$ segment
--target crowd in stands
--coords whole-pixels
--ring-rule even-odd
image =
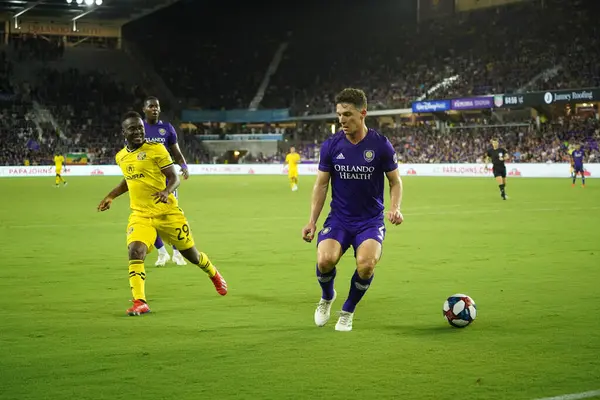
[[[590,0],[570,2],[562,0],[547,0],[542,10],[539,2],[529,2],[457,15],[451,18],[422,23],[419,28],[409,25],[398,29],[388,26],[366,30],[353,40],[351,46],[340,46],[344,41],[344,35],[331,35],[328,39],[310,40],[308,36],[297,35],[291,40],[283,61],[272,79],[261,107],[266,108],[290,107],[294,115],[331,113],[334,95],[346,86],[362,87],[369,93],[371,109],[407,108],[417,98],[441,98],[573,87],[590,87],[600,85],[600,44],[590,8],[599,6]],[[557,67],[557,73],[547,77],[538,75]],[[433,90],[434,86],[443,82],[449,83]]]
[[[61,36],[40,36],[33,34],[19,34],[17,35],[12,35],[10,42],[14,50],[15,50],[18,61],[24,61],[30,59],[34,59],[44,61],[52,61],[60,58],[63,56],[65,47]]]

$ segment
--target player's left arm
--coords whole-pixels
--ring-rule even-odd
[[[390,189],[390,210],[388,213],[388,220],[395,225],[400,225],[403,221],[403,217],[401,213],[401,206],[403,190],[403,186],[398,167],[396,169],[392,171],[386,172],[386,176],[388,180]]]
[[[180,184],[180,180],[175,168],[173,164],[171,164],[161,169],[161,171],[165,176],[167,180],[166,188],[162,191],[158,192],[153,195],[157,203],[161,202],[164,203],[168,203],[168,196],[172,193],[178,188]]]
[[[403,221],[403,217],[400,210],[402,198],[402,183],[398,167],[397,158],[397,154],[394,148],[389,141],[386,141],[386,145],[382,157],[382,165],[389,183],[390,189],[390,210],[387,214],[388,219],[392,224],[397,225],[401,224]]]
[[[185,158],[182,153],[179,147],[177,140],[177,134],[174,127],[170,124],[168,125],[170,137],[169,149],[174,158],[174,161],[181,167],[181,171],[183,176],[186,181],[189,177],[189,171],[186,162]]]

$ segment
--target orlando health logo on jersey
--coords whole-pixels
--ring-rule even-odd
[[[160,143],[166,146],[171,146],[177,142],[176,134],[174,129],[170,123],[166,123],[160,120],[155,124],[150,124],[146,121],[144,121],[145,133],[145,138],[147,142],[154,143]]]

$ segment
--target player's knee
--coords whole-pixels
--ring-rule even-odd
[[[147,246],[140,242],[133,242],[129,247],[129,259],[134,260],[144,260],[147,252]]]
[[[318,253],[318,261],[317,259],[318,267],[320,272],[325,273],[329,272],[336,266],[338,259],[338,255],[332,252],[323,251]]]
[[[375,267],[377,263],[377,258],[373,256],[369,255],[358,255],[356,259],[357,270],[359,275],[362,279],[366,279],[372,276],[374,272]]]
[[[200,262],[200,255],[198,250],[194,247],[179,252],[190,262],[193,264],[198,265]]]

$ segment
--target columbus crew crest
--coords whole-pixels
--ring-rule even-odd
[[[373,150],[365,150],[363,156],[364,154],[364,159],[368,162],[370,162],[374,160],[375,154]]]
[[[137,159],[140,161],[142,161],[146,159],[146,153],[144,152],[140,152],[139,154],[138,152]]]
[[[160,135],[164,136],[166,134],[166,130],[163,128],[159,128],[158,132],[159,132]]]
[[[135,172],[135,167],[132,165],[128,165],[126,170],[127,170],[128,175],[129,174],[133,174],[134,170]]]

